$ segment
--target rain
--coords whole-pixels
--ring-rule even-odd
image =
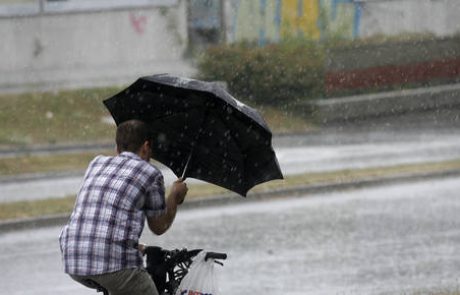
[[[146,123],[149,139],[145,148],[133,153],[164,178],[167,204],[172,198],[178,214],[164,235],[152,234],[147,221],[138,242],[167,249],[197,249],[228,254],[222,265],[214,264],[215,276],[202,276],[203,280],[219,285],[211,291],[197,283],[187,288],[201,294],[411,294],[460,295],[459,198],[460,172],[460,0],[57,0],[0,0],[0,54],[0,246],[1,294],[97,294],[73,280],[65,272],[58,239],[88,178],[89,164],[99,155],[121,158],[115,139],[118,124],[135,118]],[[182,205],[173,187],[178,178],[185,179],[188,190]],[[119,175],[140,183],[142,176]],[[151,153],[148,165],[142,158],[147,150]],[[150,187],[138,193],[147,195]]]

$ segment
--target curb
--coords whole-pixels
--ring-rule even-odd
[[[408,89],[351,96],[308,101],[299,104],[305,109],[311,110],[316,118],[323,123],[360,120],[368,118],[374,118],[378,117],[400,115],[408,113],[421,112],[444,109],[451,110],[459,107],[460,103],[458,98],[460,95],[460,84],[446,84],[448,85],[435,86],[423,88]]]
[[[191,200],[185,203],[181,206],[183,210],[188,210],[198,208],[227,205],[231,204],[247,202],[258,202],[264,200],[285,197],[301,197],[307,194],[320,194],[330,192],[376,186],[388,184],[394,184],[406,182],[414,182],[429,179],[438,179],[457,176],[460,177],[460,169],[453,169],[449,170],[422,173],[402,174],[380,177],[369,177],[354,181],[344,182],[339,182],[321,183],[291,187],[263,192],[257,192],[249,193],[247,199],[233,193],[218,195]],[[24,230],[32,228],[64,225],[69,218],[70,214],[58,214],[39,217],[0,221],[0,233],[2,233],[19,230]]]

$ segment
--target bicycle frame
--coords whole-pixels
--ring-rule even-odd
[[[151,246],[145,248],[147,271],[154,281],[160,294],[160,295],[164,294],[165,295],[174,294],[183,278],[188,272],[188,270],[192,262],[192,258],[196,256],[203,249],[197,249],[188,251],[187,249],[178,249],[170,251],[157,247]]]

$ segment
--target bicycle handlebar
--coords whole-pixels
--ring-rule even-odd
[[[174,257],[181,254],[184,255],[188,255],[186,256],[192,257],[196,255],[200,252],[204,250],[202,249],[197,249],[191,250],[183,249],[167,250],[160,247],[152,246],[145,246],[146,251],[144,252],[149,252],[153,251],[162,252]],[[206,252],[205,258],[206,262],[209,259],[214,259],[223,260],[227,259],[227,255],[226,253],[214,252]]]
[[[226,253],[210,252],[206,252],[205,261],[207,261],[209,259],[216,259],[225,260],[227,258],[227,254]]]

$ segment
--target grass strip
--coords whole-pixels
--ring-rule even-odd
[[[0,122],[2,126],[0,130],[0,148],[11,148],[39,144],[73,143],[88,142],[112,142],[115,134],[115,127],[111,120],[110,114],[103,104],[103,100],[119,92],[123,88],[103,88],[71,90],[55,92],[13,94],[0,94]],[[295,113],[290,110],[261,105],[251,105],[259,110],[274,133],[289,132],[300,132],[313,129],[313,124],[305,116]]]
[[[262,193],[276,189],[284,189],[316,184],[339,183],[351,182],[373,178],[379,178],[410,174],[421,174],[448,171],[460,169],[460,159],[456,160],[432,163],[428,163],[401,165],[386,167],[371,168],[317,173],[310,173],[288,176],[283,180],[276,180],[255,187],[252,192]],[[63,198],[56,198],[41,200],[4,203],[0,204],[0,220],[6,220],[35,217],[63,213],[70,213],[73,207],[75,200],[75,195]],[[187,199],[190,200],[228,193],[228,190],[209,184],[189,184],[189,191]]]
[[[115,127],[103,119],[110,115],[102,103],[104,99],[116,93],[120,88],[102,88],[100,89],[75,90],[56,92],[13,94],[0,94],[0,121],[2,125],[0,132],[0,145],[9,146],[40,144],[52,144],[60,142],[73,142],[98,141],[115,136]]]
[[[34,173],[42,173],[64,171],[73,171],[84,170],[87,168],[88,164],[95,156],[100,154],[109,155],[114,155],[115,151],[103,151],[99,152],[88,152],[65,154],[56,154],[32,156],[26,156],[11,158],[0,158],[0,176],[16,175]]]

